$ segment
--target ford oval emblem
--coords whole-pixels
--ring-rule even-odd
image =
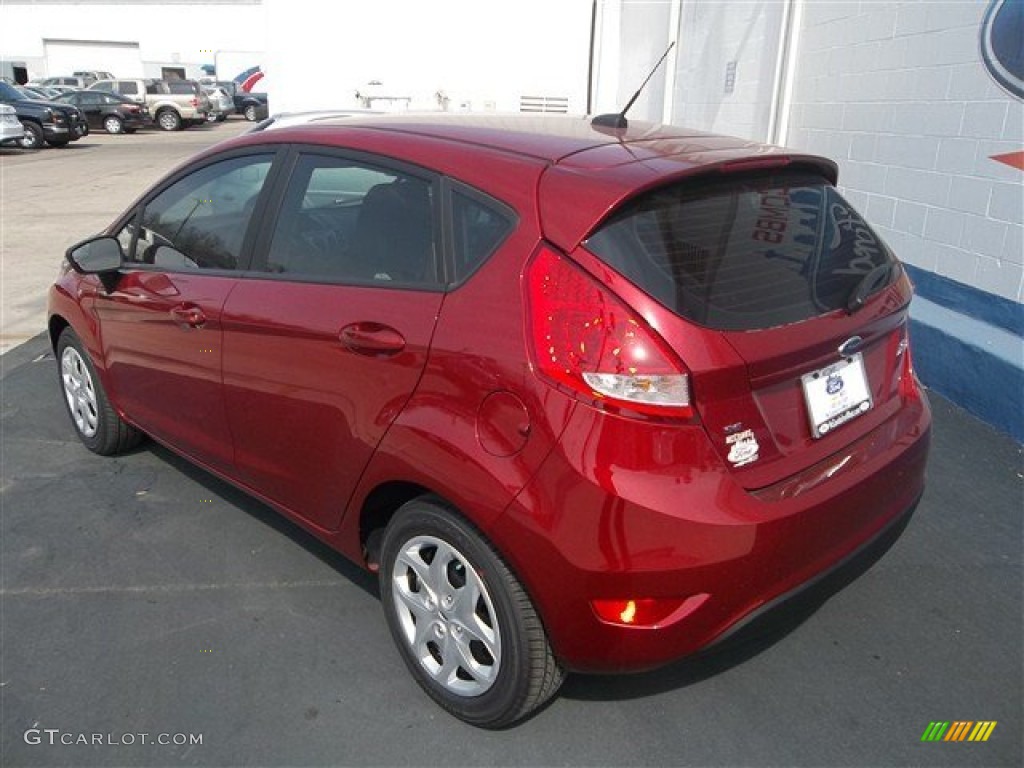
[[[863,338],[859,336],[853,336],[845,341],[838,347],[838,351],[841,356],[846,357],[855,353],[859,350],[863,343]]]
[[[1021,30],[1024,23],[1024,3],[1019,0],[992,0],[984,16],[981,31],[981,51],[983,63],[991,76],[1008,92],[1019,99],[1024,98],[1024,50],[1021,46]]]

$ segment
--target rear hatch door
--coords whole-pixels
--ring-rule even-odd
[[[791,166],[782,168],[689,176],[641,193],[616,208],[577,249],[575,256],[585,267],[595,257],[627,280],[614,288],[667,340],[690,370],[696,408],[711,441],[745,488],[764,488],[826,458],[871,431],[899,408],[899,382],[906,345],[905,329],[911,292],[909,283],[889,249],[818,168]]]

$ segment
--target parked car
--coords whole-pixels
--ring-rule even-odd
[[[100,80],[111,80],[116,79],[114,75],[108,71],[88,70],[78,71],[73,72],[73,75],[87,80],[91,83]]]
[[[554,695],[566,672],[647,669],[706,648],[745,623],[899,535],[922,494],[930,431],[930,407],[913,370],[907,332],[911,284],[891,251],[835,187],[837,166],[828,159],[725,137],[635,122],[617,129],[564,116],[358,116],[243,135],[213,147],[160,181],[97,237],[69,249],[64,273],[49,292],[49,327],[68,413],[84,446],[103,455],[125,451],[146,435],[253,494],[377,575],[385,617],[406,666],[438,704],[469,723],[496,728],[514,722]]]
[[[34,86],[32,85],[52,86],[54,85],[67,86],[75,88],[86,88],[92,81],[87,78],[79,76],[53,76],[30,81],[27,85]]]
[[[152,123],[148,108],[132,100],[113,93],[96,90],[82,90],[58,97],[57,101],[74,105],[82,112],[91,128],[101,128],[110,134],[131,133]]]
[[[0,101],[13,107],[24,130],[21,146],[27,149],[38,149],[43,147],[44,143],[54,147],[60,147],[77,140],[88,134],[88,125],[79,110],[70,105],[57,102],[38,99],[31,93],[6,83],[0,83]]]
[[[89,89],[116,93],[146,106],[158,127],[168,131],[177,130],[206,122],[208,108],[204,108],[201,97],[190,88],[181,94],[172,93],[169,81],[136,79],[116,79],[112,80],[100,80],[92,84]]]
[[[4,103],[0,103],[0,146],[9,144],[20,143],[24,135],[24,130],[18,119],[16,110],[10,105]]]
[[[191,80],[172,79],[164,81],[170,93],[176,96],[188,97],[196,101],[198,112],[203,116],[192,123],[198,125],[209,121],[209,116],[213,109],[209,96],[197,81]]]
[[[269,115],[268,96],[264,93],[254,93],[242,91],[234,81],[218,81],[218,85],[225,89],[232,97],[236,112],[243,115],[250,123],[266,119]]]
[[[210,102],[211,110],[208,116],[208,121],[224,122],[229,115],[234,113],[235,109],[233,100],[226,90],[219,86],[203,85],[203,90]]]
[[[284,112],[273,115],[248,128],[245,133],[273,130],[300,125],[335,121],[341,118],[385,114],[379,110],[359,109],[341,109],[337,110],[315,110],[295,112]]]
[[[45,100],[51,100],[60,95],[60,92],[48,86],[30,86],[26,85],[24,86],[17,86],[20,90],[33,98],[37,98]]]

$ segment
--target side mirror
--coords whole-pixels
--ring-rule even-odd
[[[96,274],[107,293],[115,290],[120,275],[118,271],[124,264],[124,255],[120,243],[115,237],[101,236],[81,242],[67,250],[65,257],[74,270],[82,274]]]
[[[122,267],[124,260],[124,256],[119,242],[115,237],[101,236],[84,241],[68,249],[66,253],[66,259],[77,272],[84,274],[102,274],[116,271]]]

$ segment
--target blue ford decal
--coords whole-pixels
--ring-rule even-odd
[[[982,23],[980,44],[982,59],[990,75],[1006,90],[1019,99],[1024,99],[1024,0],[992,0],[986,12]]]
[[[826,381],[826,390],[829,395],[834,395],[841,391],[844,385],[842,377],[836,374],[831,374]]]

